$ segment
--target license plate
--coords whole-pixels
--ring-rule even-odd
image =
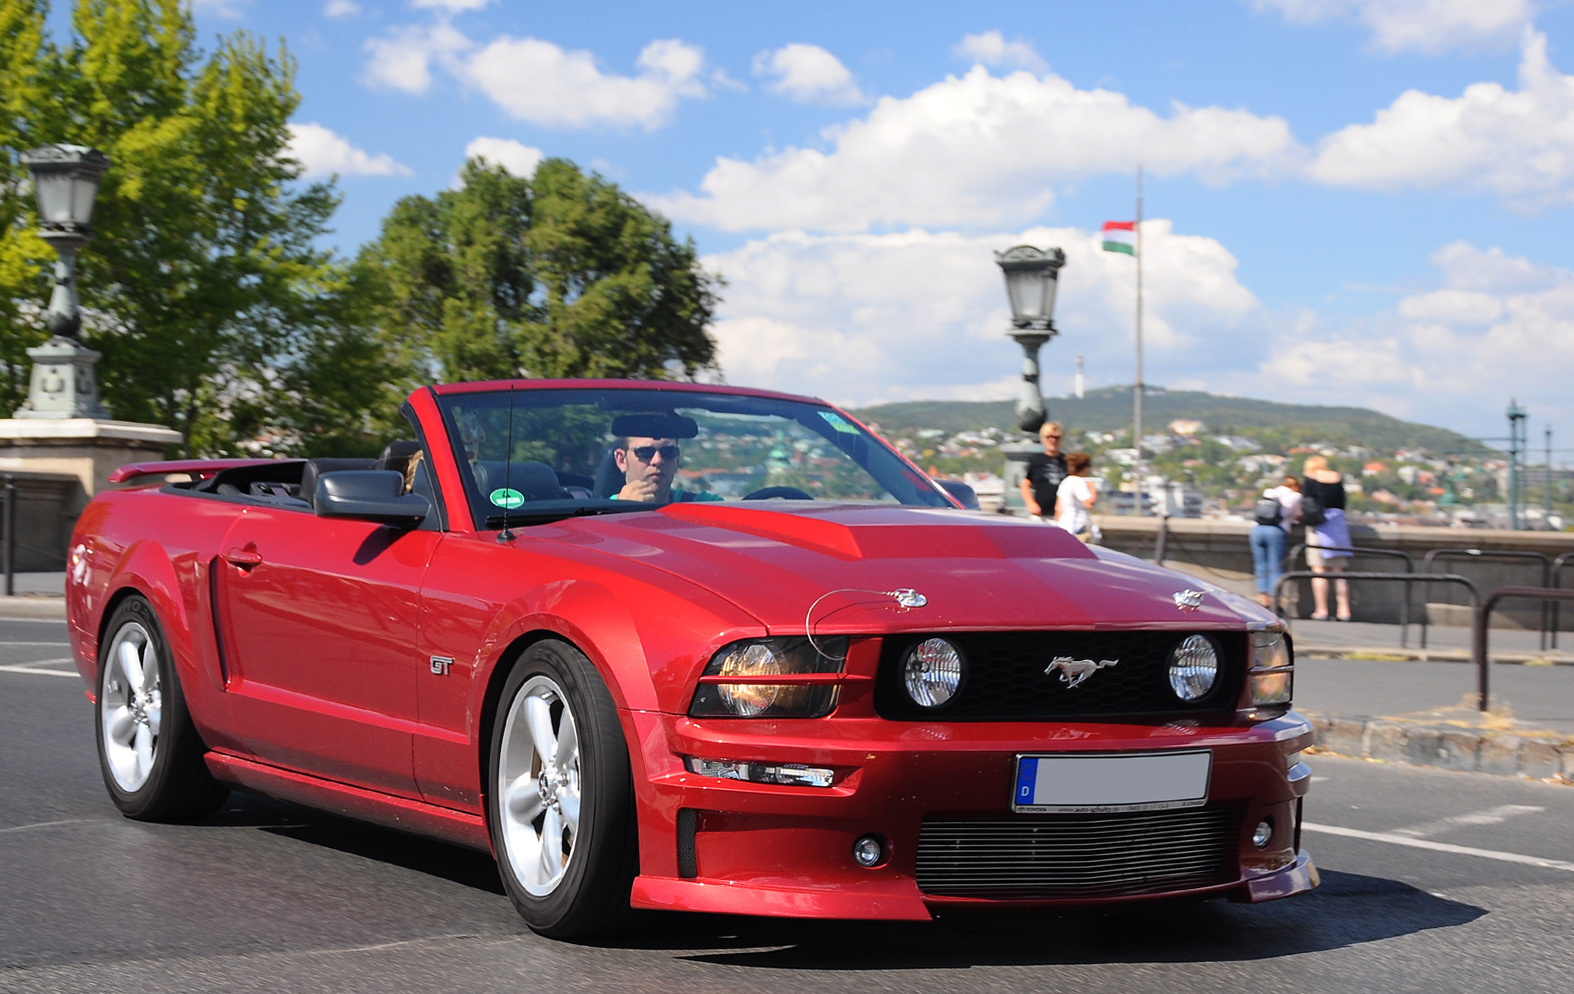
[[[1012,808],[1017,812],[1090,813],[1164,810],[1200,807],[1206,802],[1211,772],[1211,750],[1138,754],[1046,755],[1019,755]]]

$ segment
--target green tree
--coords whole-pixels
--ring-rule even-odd
[[[180,0],[77,0],[71,45],[56,51],[36,36],[45,4],[40,0],[0,0],[0,37],[19,53],[36,52],[35,98],[14,100],[20,125],[4,136],[8,160],[29,144],[69,142],[97,147],[111,158],[94,217],[95,240],[82,255],[81,297],[88,314],[82,337],[105,355],[99,367],[106,404],[119,418],[167,424],[183,432],[187,452],[214,454],[243,450],[263,428],[233,415],[271,407],[290,408],[289,378],[280,374],[295,358],[331,346],[312,337],[337,334],[326,319],[346,283],[344,269],[311,243],[323,232],[338,201],[330,183],[300,184],[301,166],[288,156],[289,118],[298,104],[293,61],[281,46],[276,54],[242,32],[220,39],[211,58],[196,50],[191,16]],[[0,261],[26,257],[32,206],[13,194],[9,208],[25,221],[0,231]],[[11,306],[26,287],[13,275],[3,286]],[[288,448],[289,431],[274,432]]]
[[[585,173],[567,160],[548,159],[528,181],[474,160],[465,165],[460,189],[402,199],[384,222],[379,238],[361,251],[356,272],[379,332],[406,365],[452,381],[516,376],[686,378],[716,367],[714,342],[707,330],[720,280],[700,268],[693,242],[675,240],[668,222],[599,176]]]
[[[44,39],[44,8],[39,4],[0,0],[0,416],[8,417],[26,398],[29,361],[25,350],[48,337],[41,324],[23,310],[23,301],[36,301],[43,295],[42,266],[54,254],[34,232],[33,214],[27,200],[26,170],[17,159],[18,152],[36,145],[28,112],[47,98],[42,68],[51,56]]]

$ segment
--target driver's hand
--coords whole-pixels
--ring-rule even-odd
[[[643,478],[627,482],[618,494],[618,499],[622,501],[653,502],[657,499],[658,491],[656,483],[652,480]]]

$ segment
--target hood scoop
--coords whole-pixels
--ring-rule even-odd
[[[1035,523],[1007,520],[994,521],[956,511],[920,508],[824,506],[787,511],[707,502],[668,504],[659,512],[672,520],[747,534],[827,554],[845,560],[912,558],[963,559],[991,559],[1096,558],[1080,540],[1058,528]]]

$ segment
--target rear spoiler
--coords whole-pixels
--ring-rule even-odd
[[[136,480],[141,477],[162,475],[174,473],[185,473],[197,480],[207,480],[225,469],[273,464],[280,460],[270,459],[218,459],[214,460],[183,460],[134,463],[121,466],[111,472],[107,481],[112,484],[121,484]]]

